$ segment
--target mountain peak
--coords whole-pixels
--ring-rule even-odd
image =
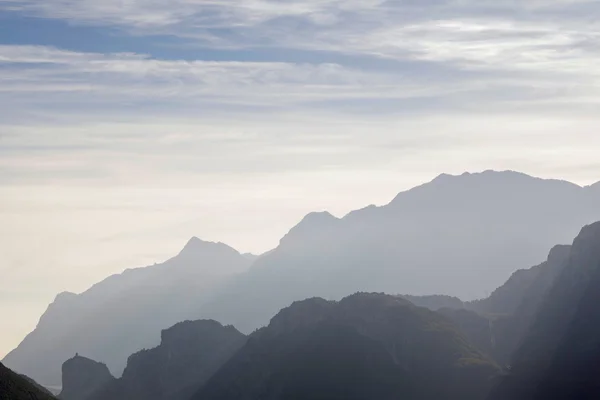
[[[64,301],[68,301],[78,296],[77,295],[77,294],[70,292],[66,291],[58,294],[56,296],[54,300],[54,303],[62,302]]]
[[[337,221],[338,219],[330,213],[327,211],[323,211],[321,212],[312,212],[306,215],[303,219],[301,223],[304,222],[320,222]]]
[[[187,243],[181,251],[178,256],[180,258],[193,258],[204,255],[207,253],[222,252],[234,253],[239,254],[236,250],[225,244],[221,242],[214,242],[206,241],[202,240],[195,236],[194,235]]]
[[[321,212],[313,212],[308,214],[281,239],[280,244],[296,242],[301,242],[305,240],[318,239],[319,238],[328,236],[330,232],[340,220],[327,211]]]
[[[217,243],[202,240],[195,236],[191,237],[193,238],[190,238],[182,250],[181,253],[185,252],[192,251],[195,249],[202,247],[208,247],[208,246],[216,244]]]

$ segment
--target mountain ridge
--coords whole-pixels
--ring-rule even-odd
[[[272,315],[295,300],[314,296],[336,300],[356,291],[379,292],[422,296],[434,293],[469,300],[494,289],[517,269],[534,265],[547,255],[547,250],[555,244],[571,240],[584,224],[600,219],[600,194],[567,182],[534,178],[519,172],[488,172],[455,176],[442,175],[430,182],[398,194],[387,206],[370,206],[338,218],[326,212],[310,213],[283,237],[278,247],[252,261],[226,245],[191,238],[185,254],[196,254],[191,249],[207,246],[220,256],[200,261],[176,256],[164,263],[110,277],[69,301],[60,301],[61,306],[41,317],[47,322],[32,332],[38,343],[33,344],[29,335],[18,348],[19,357],[12,352],[4,359],[12,366],[46,384],[54,384],[28,367],[26,355],[40,355],[38,371],[57,369],[64,359],[89,344],[95,346],[90,355],[107,363],[116,376],[125,366],[123,355],[157,344],[159,331],[181,320],[214,319],[249,333],[267,323]],[[83,340],[81,334],[71,334],[87,324],[100,332],[99,319],[90,315],[101,315],[117,326],[128,326],[121,321],[142,320],[146,326],[129,326],[119,334],[123,337],[138,332],[137,348],[118,343],[112,333]],[[110,307],[100,312],[88,306],[88,302],[110,302]],[[116,361],[107,360],[101,343],[109,343]],[[163,322],[154,320],[152,308],[169,317]],[[63,352],[51,363],[59,366],[46,365],[57,351],[56,347]],[[133,287],[143,288],[133,297],[126,295]],[[52,346],[45,344],[51,340],[62,345]],[[171,309],[166,306],[174,302],[180,305]],[[144,279],[134,278],[143,272]]]
[[[337,300],[354,291],[369,291],[422,296],[434,293],[469,301],[495,289],[517,270],[538,264],[555,244],[571,241],[584,224],[600,219],[600,196],[596,198],[580,186],[566,181],[535,178],[522,173],[486,171],[474,174],[442,175],[433,181],[399,194],[388,205],[367,207],[336,218],[327,213],[311,213],[293,228],[279,247],[257,260],[245,274],[235,277],[200,310],[198,315],[230,323],[245,332],[250,332],[268,322],[268,318],[282,307],[299,298],[320,297]],[[233,295],[241,299],[243,312],[225,304]],[[310,234],[292,234],[296,229]],[[314,227],[310,225],[311,220],[318,220]],[[322,224],[328,229],[319,230]]]
[[[63,362],[77,352],[88,355],[107,364],[114,376],[120,376],[126,362],[126,356],[138,350],[158,344],[160,330],[193,316],[190,310],[199,304],[229,276],[246,270],[253,262],[227,245],[202,241],[193,237],[178,254],[162,263],[140,268],[128,269],[119,274],[112,275],[79,294],[64,292],[58,295],[41,317],[36,327],[14,350],[7,354],[3,361],[17,370],[48,386],[60,386],[60,369]],[[121,338],[136,337],[131,343]],[[37,359],[35,365],[27,361]],[[145,321],[141,325],[134,321]],[[104,347],[108,347],[111,351],[105,351]]]
[[[358,400],[374,398],[384,399],[403,398],[436,399],[441,393],[458,396],[452,398],[476,399],[486,392],[490,377],[497,371],[497,367],[466,342],[464,338],[444,317],[399,297],[375,293],[357,293],[336,302],[318,298],[296,301],[276,314],[268,325],[252,334],[247,343],[191,400],[214,400],[241,398],[248,400],[344,399]],[[471,381],[471,386],[460,384]]]
[[[547,398],[561,400],[598,398],[600,391],[595,374],[599,372],[597,367],[600,345],[600,319],[597,312],[597,302],[600,298],[600,222],[584,226],[574,241],[568,261],[537,311],[534,321],[512,360],[512,368],[500,381],[491,394],[489,400],[541,400]]]

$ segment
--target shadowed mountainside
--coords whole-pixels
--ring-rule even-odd
[[[29,378],[18,374],[5,367],[4,365],[0,363],[0,400],[56,400],[50,393],[38,385]]]
[[[550,398],[558,400],[577,399],[596,399],[600,397],[600,386],[597,379],[599,373],[598,360],[600,356],[600,314],[597,309],[600,299],[600,222],[585,227],[574,241],[568,261],[542,303],[529,332],[515,354],[510,372],[502,379],[489,398],[495,400],[541,400]]]
[[[197,400],[244,399],[248,400],[343,399],[347,400],[412,398],[425,400],[443,398],[480,399],[485,396],[497,367],[468,343],[459,331],[443,317],[427,309],[418,307],[397,296],[363,293],[350,296],[336,303],[317,298],[297,302],[277,314],[268,326],[251,335],[248,342],[192,399]]]
[[[506,283],[493,292],[488,298],[476,301],[465,303],[465,308],[455,307],[448,307],[438,311],[449,318],[466,333],[471,342],[501,365],[509,365],[512,356],[528,331],[540,306],[545,299],[547,294],[566,265],[570,254],[570,246],[559,245],[554,247],[550,252],[547,261],[532,268],[515,272]]]
[[[246,336],[231,326],[223,326],[215,321],[201,320],[182,322],[162,332],[161,344],[156,348],[141,351],[129,357],[127,366],[121,378],[113,381],[87,398],[80,398],[75,400],[187,400],[227,361],[246,343]]]

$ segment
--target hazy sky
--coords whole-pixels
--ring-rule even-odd
[[[445,172],[509,169],[586,184],[600,180],[600,2],[591,0],[0,0],[0,313],[10,316],[11,323],[0,331],[0,357],[14,347],[33,326],[55,294],[64,290],[79,292],[111,273],[160,261],[176,253],[191,235],[228,243],[241,251],[263,252],[275,246],[279,238],[308,211],[327,209],[338,215],[371,203],[387,203],[396,193]]]

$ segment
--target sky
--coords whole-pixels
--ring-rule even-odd
[[[17,345],[35,326],[43,311],[59,291],[81,292],[104,277],[127,268],[157,263],[177,253],[191,236],[227,243],[242,252],[262,253],[276,246],[280,238],[309,211],[328,210],[338,216],[370,204],[385,204],[398,192],[429,180],[439,174],[490,169],[512,169],[542,177],[566,179],[584,186],[600,180],[600,3],[595,0],[83,0],[0,0],[0,313],[12,316],[11,324],[0,331],[0,358]]]

